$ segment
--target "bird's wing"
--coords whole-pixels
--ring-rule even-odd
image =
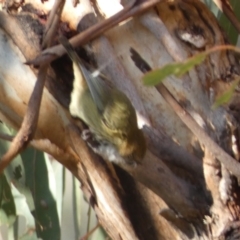
[[[96,105],[99,112],[102,113],[107,105],[110,93],[110,88],[97,76],[93,76],[86,68],[82,63],[81,59],[78,56],[76,52],[73,48],[68,39],[63,36],[59,37],[59,42],[63,45],[72,61],[78,66],[78,70],[85,80],[87,84],[95,104]]]

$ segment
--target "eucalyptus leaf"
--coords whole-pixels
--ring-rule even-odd
[[[33,195],[34,202],[35,208],[32,213],[35,218],[36,227],[37,235],[44,240],[47,239],[56,240],[60,239],[60,227],[57,208],[56,199],[56,185],[54,173],[49,159],[45,158],[43,153],[29,147],[28,151],[25,151],[21,154],[26,175],[26,185],[30,188]]]
[[[23,215],[26,219],[26,227],[27,227],[26,231],[28,231],[28,228],[35,228],[35,222],[31,212],[34,208],[33,200],[32,195],[30,190],[25,184],[26,179],[25,178],[25,171],[22,160],[20,155],[18,155],[10,164],[4,171],[4,175],[9,186],[15,203],[16,209],[16,215]],[[1,154],[2,154],[7,151],[10,145],[10,143],[6,141],[2,140],[0,140],[0,150]],[[13,134],[13,130],[8,128],[5,124],[0,124],[0,131],[3,133],[11,135]]]
[[[13,196],[11,190],[11,188],[7,181],[5,176],[4,175],[0,175],[0,184],[1,188],[0,193],[1,200],[0,209],[0,226],[4,224],[5,224],[10,227],[11,226],[12,226],[16,219],[16,210]]]
[[[25,196],[19,192],[17,188],[13,185],[11,185],[11,189],[15,204],[16,208],[16,214],[19,216],[24,216],[24,217],[26,220],[26,229],[25,231],[27,232],[31,230],[31,231],[35,231],[35,221],[32,215],[26,200]]]
[[[239,83],[240,82],[240,78],[237,78],[232,84],[230,88],[223,93],[222,95],[217,98],[212,107],[214,109],[225,104],[229,103],[231,100],[233,96],[235,89]]]
[[[204,61],[206,57],[209,53],[208,52],[204,52],[202,53],[196,54],[196,55],[192,57],[181,63],[171,63],[166,65],[159,69],[152,71],[148,72],[143,78],[143,81],[145,85],[150,86],[156,85],[160,83],[166,78],[169,76],[173,75],[177,77],[180,77],[197,65],[198,65]]]
[[[219,11],[219,13],[217,16],[218,19],[221,26],[224,30],[225,31],[228,38],[233,45],[236,45],[239,34],[235,27],[234,26],[225,15],[222,11]],[[239,20],[240,18],[240,11],[236,9],[240,9],[240,1],[238,0],[230,0],[230,3],[234,12],[234,13]]]

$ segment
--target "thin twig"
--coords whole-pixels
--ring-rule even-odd
[[[77,47],[83,45],[99,36],[106,31],[115,26],[119,23],[127,19],[143,12],[152,7],[158,3],[162,1],[163,0],[150,0],[139,4],[135,6],[135,4],[134,6],[135,1],[128,3],[129,4],[124,7],[124,9],[119,12],[111,17],[103,21],[96,24],[84,31],[84,32],[80,33],[69,40],[73,47]],[[61,44],[59,44],[42,52],[39,56],[34,59],[27,62],[27,64],[32,64],[36,66],[37,66],[43,63],[49,63],[55,59],[62,56],[65,52],[65,50]]]
[[[233,11],[229,1],[223,0],[213,0],[218,7],[227,17],[233,25],[240,35],[240,22],[237,18],[234,12]]]
[[[99,222],[93,229],[89,231],[82,237],[81,238],[80,240],[87,240],[90,236],[91,235],[92,235],[94,231],[95,231],[101,226]]]
[[[53,39],[55,33],[56,33],[61,15],[65,2],[65,0],[56,0],[50,14],[45,31],[42,44],[42,49],[46,49],[44,48],[52,46],[48,44],[54,42],[50,39]]]
[[[88,208],[87,214],[88,216],[87,227],[87,231],[85,232],[89,232],[90,230],[91,216],[91,206],[89,203]]]
[[[228,154],[204,132],[204,131],[191,116],[191,115],[180,106],[178,102],[167,88],[162,84],[158,84],[156,87],[159,92],[167,103],[172,107],[174,111],[188,128],[189,128],[198,139],[201,144],[208,148],[211,153],[230,171],[235,175],[240,177],[240,164],[233,158]],[[144,73],[152,70],[146,61],[133,49],[131,49],[132,56],[131,57],[136,66]],[[217,46],[205,52],[210,53],[223,48],[232,49],[239,51],[232,46]]]
[[[15,157],[26,147],[33,137],[37,126],[38,117],[39,115],[39,111],[42,94],[44,83],[45,78],[47,70],[47,65],[42,65],[39,70],[38,77],[34,89],[30,98],[27,110],[22,123],[21,127],[16,136],[13,140],[8,151],[7,151],[1,159],[0,164],[0,174],[2,173],[5,168],[13,159]]]
[[[193,133],[198,139],[200,143],[204,145],[213,154],[228,170],[232,172],[235,176],[240,177],[240,164],[233,158],[228,154],[216,143],[212,140],[196,122],[190,115],[190,114],[183,109],[179,104],[177,101],[163,84],[161,84],[156,87],[157,89],[169,105],[173,108],[175,112],[183,122]]]
[[[9,150],[5,153],[1,159],[0,164],[0,175],[7,166],[22,150],[26,148],[29,143],[33,138],[37,127],[39,112],[42,96],[44,86],[48,67],[48,63],[43,63],[40,67],[38,73],[37,80],[30,98],[26,112],[21,127],[16,136],[11,143]],[[47,46],[50,46],[52,41],[52,35],[47,37]],[[53,27],[56,32],[56,23],[51,25],[52,29]],[[58,11],[58,8],[54,8],[55,11]],[[56,4],[58,4],[56,0]],[[61,7],[60,13],[62,9]],[[63,1],[65,0],[58,0]]]

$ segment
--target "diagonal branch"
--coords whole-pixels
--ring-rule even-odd
[[[42,48],[43,49],[44,49],[51,46],[54,35],[57,31],[58,26],[61,15],[65,2],[65,0],[56,0],[52,10],[51,10],[50,14],[46,27],[43,39]]]
[[[135,1],[128,3],[124,8],[124,9],[111,17],[105,20],[94,25],[83,32],[75,36],[69,40],[73,47],[77,47],[83,45],[99,36],[106,31],[115,26],[119,23],[127,19],[143,12],[152,7],[163,0],[148,0],[150,1],[145,1],[139,4],[134,5]],[[37,57],[33,60],[27,61],[27,64],[32,64],[37,66],[43,63],[49,63],[57,58],[61,56],[66,52],[62,45],[57,45],[44,51]]]
[[[162,84],[158,84],[156,87],[159,92],[167,103],[172,107],[175,112],[183,122],[191,131],[198,139],[201,144],[208,148],[211,153],[230,171],[236,176],[240,178],[240,164],[232,157],[227,153],[215,142],[211,139],[208,135],[198,124],[189,113],[182,108],[178,102],[167,88]],[[152,70],[150,66],[146,62],[136,51],[132,49],[131,51],[132,55],[132,59],[137,67],[144,73]]]
[[[34,87],[32,94],[30,98],[26,112],[21,127],[16,136],[13,140],[8,151],[5,153],[1,159],[0,166],[0,175],[7,166],[22,150],[26,148],[26,147],[33,138],[37,127],[39,112],[42,96],[44,86],[48,67],[48,64],[44,63],[40,67],[38,73],[37,80]],[[51,34],[50,36],[46,35],[45,38],[47,45],[50,46],[51,44],[53,35]],[[61,13],[64,4],[60,4],[58,8],[54,8],[55,11],[60,11]],[[50,26],[54,33],[57,28],[56,22]],[[58,2],[65,2],[62,0],[55,1],[55,5],[58,5]]]
[[[190,115],[190,114],[183,109],[179,104],[177,101],[163,84],[156,86],[157,89],[166,101],[174,110],[179,117],[193,133],[198,138],[199,142],[209,149],[209,150],[228,170],[232,172],[235,176],[240,177],[240,164],[232,157],[228,154],[216,143],[212,140],[196,122]]]
[[[44,85],[46,73],[47,73],[47,65],[42,65],[39,70],[38,77],[34,89],[30,98],[27,110],[24,118],[21,127],[16,136],[13,140],[8,151],[7,151],[1,159],[0,164],[0,175],[3,171],[12,160],[25,148],[34,136],[35,131],[37,127],[37,123],[38,119],[41,100]]]

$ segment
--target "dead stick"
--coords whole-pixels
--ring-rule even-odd
[[[208,149],[228,170],[232,172],[235,176],[240,177],[240,164],[233,158],[228,154],[216,143],[212,140],[196,122],[190,115],[190,114],[183,109],[179,104],[177,101],[163,84],[161,84],[156,87],[157,89],[163,97],[174,110],[179,117],[193,133],[198,139],[200,143],[204,145]]]
[[[135,1],[130,3],[121,11],[109,18],[103,21],[96,24],[84,31],[84,32],[80,33],[69,40],[72,45],[74,48],[83,45],[99,36],[106,31],[115,26],[122,21],[141,13],[145,11],[162,1],[163,0],[150,0],[139,4],[133,7]],[[26,62],[28,63],[26,64],[32,64],[36,66],[37,66],[43,63],[49,63],[57,58],[62,56],[65,52],[65,50],[61,44],[59,44],[44,51],[38,56],[34,59]]]

